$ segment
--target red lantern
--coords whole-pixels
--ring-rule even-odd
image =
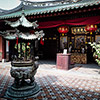
[[[97,25],[96,25],[90,24],[92,25],[87,25],[85,29],[86,31],[90,32],[91,35],[92,33],[93,32],[97,30]]]
[[[28,41],[27,45],[29,46],[30,44]]]
[[[40,43],[42,45],[44,45],[44,39],[41,38]]]
[[[61,26],[58,28],[58,32],[64,34],[68,32],[69,31],[68,26]]]

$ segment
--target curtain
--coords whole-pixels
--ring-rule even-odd
[[[59,26],[64,24],[71,25],[81,25],[94,24],[99,24],[100,22],[100,16],[95,16],[91,17],[79,18],[77,18],[70,20],[65,20],[51,21],[43,22],[39,22],[39,28],[51,28]]]

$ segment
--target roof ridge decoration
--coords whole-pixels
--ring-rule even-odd
[[[37,21],[33,22],[29,22],[26,18],[24,14],[24,12],[21,17],[22,18],[18,18],[20,19],[15,22],[6,21],[4,21],[12,27],[17,27],[21,25],[25,27],[31,27],[35,28],[33,29],[38,28],[39,24],[38,26]]]
[[[17,29],[13,30],[15,31],[9,30],[11,31],[0,31],[0,33],[5,39],[12,40],[16,39],[17,37],[27,40],[32,40],[36,39],[40,40],[45,34],[44,34],[43,30],[38,31],[34,32],[34,34],[27,33],[23,33],[21,32]]]
[[[22,2],[18,5],[18,6],[12,9],[8,10],[7,10],[0,8],[0,15],[10,14],[18,11],[22,9],[23,5],[24,6]]]
[[[47,6],[45,7],[52,6],[56,6],[64,4],[75,3],[83,0],[53,0],[43,1],[45,0],[38,2],[40,1],[32,1],[34,2],[27,0],[19,0],[25,5],[30,5],[34,7],[43,7]]]
[[[7,11],[0,8],[0,13],[5,12],[3,11]]]
[[[43,30],[39,31],[37,31],[33,34],[26,33],[26,34],[21,33],[19,37],[26,40],[33,40],[38,38],[39,41],[41,37],[42,38],[44,35]]]

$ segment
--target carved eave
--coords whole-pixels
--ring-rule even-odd
[[[17,8],[20,8],[16,10],[18,11],[13,10],[12,14],[11,12],[7,14],[7,12],[6,10],[6,14],[0,15],[0,19],[9,19],[20,17],[22,13],[23,8],[24,10],[25,16],[35,16],[33,17],[38,16],[35,18],[45,17],[46,14],[48,18],[48,14],[52,14],[49,16],[55,16],[60,14],[58,13],[62,13],[62,15],[65,14],[69,14],[74,13],[70,10],[74,10],[75,13],[79,11],[77,10],[80,9],[79,13],[81,12],[85,12],[91,10],[92,9],[93,10],[97,10],[97,8],[93,8],[92,7],[95,6],[99,6],[100,4],[100,0],[90,0],[92,1],[88,0],[82,0],[78,1],[74,3],[73,2],[65,4],[63,0],[63,4],[62,1],[60,1],[62,3],[57,4],[59,5],[54,5],[44,6],[46,5],[40,6],[36,6],[32,5],[32,3],[25,4],[23,3]],[[91,7],[89,10],[86,9],[88,8]],[[54,1],[57,2],[58,2],[58,1]],[[37,5],[39,4],[38,2]],[[99,7],[98,9],[100,9]],[[72,12],[69,12],[70,11]]]
[[[12,27],[17,27],[21,25],[21,26],[26,27],[31,27],[35,28],[33,29],[38,28],[39,24],[38,26],[37,21],[33,22],[29,22],[26,18],[24,14],[22,14],[21,18],[20,18],[16,21],[14,22],[4,21]]]

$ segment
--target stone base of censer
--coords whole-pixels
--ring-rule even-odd
[[[14,84],[8,89],[6,93],[6,97],[11,99],[14,100],[19,100],[20,99],[21,100],[30,98],[35,97],[39,95],[40,91],[39,87],[36,82],[33,82],[30,86],[29,84],[25,82],[23,85],[24,86],[19,87],[15,87]]]
[[[40,91],[39,87],[35,81],[34,76],[36,73],[38,66],[38,62],[36,61],[32,62],[34,61],[26,61],[24,62],[12,62],[12,66],[10,72],[11,76],[14,78],[14,82],[11,86],[7,91],[5,97],[10,98],[13,100],[21,100],[30,98],[35,97],[38,95],[39,95]]]

